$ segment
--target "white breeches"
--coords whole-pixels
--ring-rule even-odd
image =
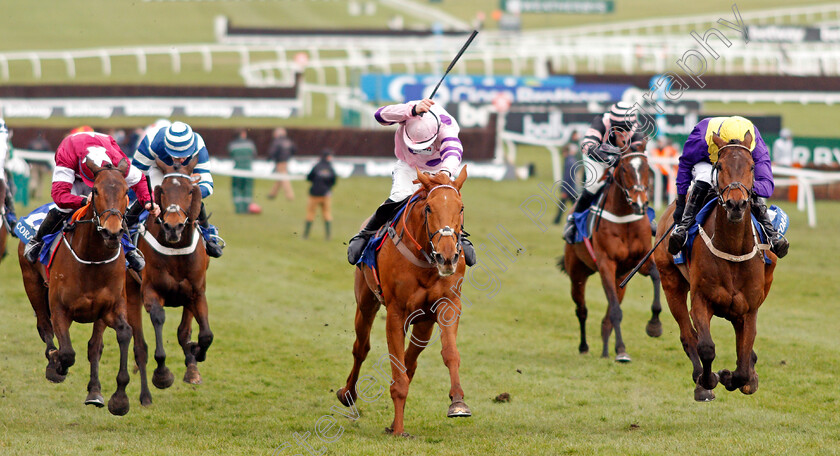
[[[602,180],[607,166],[603,162],[591,158],[586,154],[583,159],[585,171],[585,176],[583,184],[586,191],[595,194],[604,184],[604,180]]]
[[[409,197],[422,186],[418,183],[416,184],[412,182],[417,180],[417,175],[416,170],[404,162],[398,160],[392,172],[392,186],[389,198],[393,201],[401,201]]]

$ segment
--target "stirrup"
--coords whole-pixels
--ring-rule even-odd
[[[144,269],[145,265],[145,260],[142,252],[136,249],[126,253],[126,260],[128,263],[130,269],[134,270],[139,273]]]
[[[35,263],[38,259],[40,252],[43,248],[44,242],[43,240],[35,240],[34,238],[25,246],[24,253],[24,257],[31,263]]]
[[[217,245],[220,249],[224,249],[226,247],[226,243],[219,235],[215,234],[208,234],[206,238],[206,242],[211,242]]]

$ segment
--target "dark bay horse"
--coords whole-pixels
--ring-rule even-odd
[[[471,417],[459,379],[460,356],[456,344],[459,317],[461,313],[460,288],[466,267],[459,240],[463,222],[463,207],[460,190],[467,176],[465,167],[453,183],[444,173],[430,176],[418,172],[421,198],[407,207],[397,226],[397,232],[404,230],[399,245],[387,239],[379,252],[377,263],[379,274],[366,265],[355,270],[355,293],[357,304],[355,320],[356,340],[353,346],[354,363],[345,385],[336,394],[343,405],[354,407],[357,397],[372,389],[367,376],[360,392],[359,372],[370,348],[370,333],[374,318],[381,305],[386,306],[386,334],[391,367],[390,392],[395,408],[394,420],[387,431],[396,436],[407,436],[404,431],[404,410],[409,387],[415,373],[418,356],[430,342],[435,323],[438,323],[444,364],[448,367],[451,383],[448,417]],[[406,350],[405,337],[411,323],[413,327],[409,345]]]
[[[650,249],[652,236],[650,224],[646,214],[650,171],[643,144],[636,150],[629,150],[622,154],[612,174],[612,181],[606,191],[601,217],[591,239],[591,253],[586,243],[566,244],[564,254],[559,263],[560,268],[569,275],[572,283],[571,296],[577,306],[576,311],[580,326],[580,354],[588,354],[589,347],[586,341],[585,323],[588,315],[585,299],[585,288],[588,277],[598,272],[608,301],[607,310],[600,327],[603,343],[602,358],[609,357],[608,342],[613,328],[616,334],[615,350],[617,362],[630,362],[631,358],[626,352],[621,331],[622,312],[620,306],[626,290],[617,286],[638,263]],[[652,261],[648,261],[641,269],[642,273],[651,277],[654,289],[652,316],[646,327],[647,334],[652,337],[660,337],[662,330],[659,314],[661,310],[659,295],[659,275]]]
[[[20,243],[18,254],[26,292],[36,314],[38,331],[47,346],[46,354],[48,361],[45,377],[54,382],[63,382],[68,370],[75,362],[75,353],[71,344],[69,329],[72,322],[93,323],[93,333],[88,345],[88,359],[92,368],[85,404],[104,406],[99,377],[99,362],[103,348],[103,333],[107,325],[115,330],[120,351],[120,365],[117,377],[117,389],[108,402],[108,410],[114,415],[125,415],[130,409],[125,389],[129,381],[127,366],[127,354],[131,336],[131,329],[126,320],[125,261],[120,239],[125,230],[124,215],[128,202],[128,186],[124,177],[128,168],[128,162],[122,159],[116,167],[108,163],[98,166],[88,158],[86,165],[95,177],[89,206],[70,232],[65,232],[52,261],[47,285],[44,267],[39,263],[32,264],[23,257],[24,243]],[[53,334],[58,338],[58,351],[53,344]]]
[[[743,142],[733,141],[728,144],[716,134],[712,139],[719,149],[719,159],[714,167],[713,189],[716,193],[718,203],[702,226],[702,230],[692,247],[689,267],[675,265],[667,249],[667,239],[654,253],[655,262],[661,273],[663,288],[672,314],[680,327],[680,339],[685,351],[693,365],[692,380],[696,383],[695,401],[709,401],[715,398],[713,390],[720,381],[730,392],[739,387],[743,394],[753,394],[758,388],[758,377],[754,368],[757,356],[753,349],[756,332],[757,311],[769,293],[776,261],[768,246],[759,244],[750,216],[750,195],[752,191],[754,164],[750,150],[752,135],[748,133]],[[736,334],[737,367],[734,373],[724,369],[715,374],[712,370],[712,362],[715,357],[715,346],[710,333],[711,316],[723,317],[731,322]],[[673,215],[673,203],[662,216],[661,226],[670,225]],[[766,265],[761,251],[766,252],[772,262]],[[687,306],[687,294],[691,292],[691,311]]]
[[[141,374],[141,403],[146,405],[152,402],[146,379],[147,348],[142,331],[142,307],[148,311],[155,331],[156,347],[154,356],[157,363],[152,379],[154,385],[161,389],[171,386],[175,377],[165,364],[166,356],[163,341],[164,307],[183,307],[182,318],[178,330],[178,340],[185,355],[186,372],[183,380],[194,385],[202,382],[197,363],[205,360],[207,351],[213,340],[213,335],[209,327],[207,302],[205,294],[206,284],[206,271],[209,265],[209,259],[196,224],[200,211],[202,198],[199,187],[192,182],[191,175],[196,162],[183,166],[168,166],[158,159],[157,164],[165,174],[162,183],[154,189],[154,199],[161,207],[162,213],[158,219],[149,217],[141,231],[138,247],[146,257],[146,265],[142,272],[142,285],[133,278],[128,278],[128,316],[134,332],[135,359]],[[193,317],[199,323],[198,344],[191,341]]]

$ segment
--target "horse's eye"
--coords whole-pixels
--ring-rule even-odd
[[[432,213],[431,212],[431,208],[428,206],[426,206],[425,211],[428,214]]]

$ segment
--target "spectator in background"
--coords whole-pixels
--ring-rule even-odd
[[[574,131],[569,142],[563,147],[563,178],[560,190],[560,200],[563,204],[558,208],[558,212],[554,220],[553,224],[560,224],[564,210],[562,209],[575,200],[575,196],[571,194],[572,190],[577,195],[578,181],[576,174],[575,164],[579,161],[579,141],[580,137],[579,132]]]
[[[256,153],[256,147],[253,141],[247,137],[247,130],[241,129],[233,140],[228,144],[228,151],[230,156],[234,162],[234,169],[252,171],[252,163]],[[248,213],[253,196],[254,182],[252,178],[242,177],[232,177],[232,186],[233,200],[235,207],[236,214]]]
[[[50,167],[44,162],[40,161],[29,162],[30,168],[30,177],[28,191],[33,199],[40,199],[42,190],[40,184],[44,175],[51,175]],[[33,151],[40,151],[52,153],[52,147],[49,142],[45,139],[43,131],[38,131],[35,137],[27,144],[26,149]]]
[[[288,174],[288,161],[296,152],[296,144],[288,137],[285,128],[276,128],[273,133],[273,140],[270,146],[269,156],[276,162],[275,173]],[[289,201],[294,200],[294,192],[291,185],[291,182],[287,180],[277,181],[268,196],[269,199],[275,199],[281,187],[284,189],[285,198]]]
[[[323,149],[320,160],[313,168],[308,175],[306,179],[312,183],[309,192],[309,196],[305,226],[303,236],[303,240],[308,238],[312,223],[315,217],[316,208],[320,207],[323,215],[325,226],[325,236],[326,240],[330,240],[332,215],[331,214],[331,188],[336,184],[336,174],[331,162],[333,157],[331,149]]]
[[[793,166],[793,149],[794,145],[792,139],[792,134],[790,130],[785,128],[780,131],[780,137],[773,142],[772,152],[773,164],[784,166]]]
[[[655,165],[661,176],[658,185],[660,185],[670,194],[676,194],[676,177],[677,169],[676,165],[660,164]],[[677,159],[679,154],[671,139],[666,136],[661,136],[657,141],[657,145],[652,150],[652,156],[658,159]]]

